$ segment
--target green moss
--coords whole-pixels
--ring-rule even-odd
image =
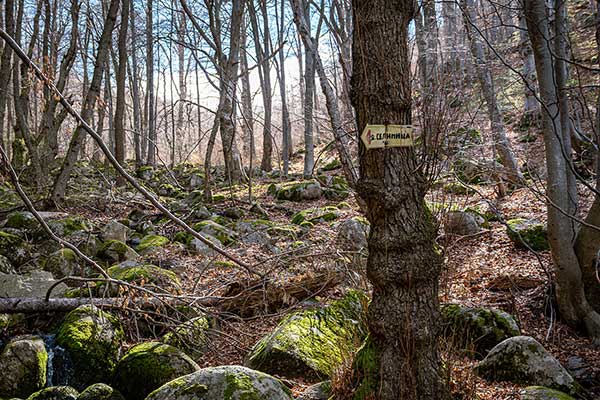
[[[39,224],[35,217],[34,217],[32,213],[28,212],[16,211],[8,215],[5,227],[19,229],[29,229],[36,228]]]
[[[216,194],[212,196],[212,201],[213,203],[217,203],[225,201],[226,198],[225,195],[221,194]]]
[[[328,377],[347,355],[352,354],[357,340],[361,340],[367,332],[363,322],[366,305],[366,297],[360,292],[351,291],[343,298],[322,309],[309,310],[290,315],[282,321],[274,332],[257,343],[251,352],[248,361],[250,367],[272,374],[280,374],[291,377],[300,376],[308,379]]]
[[[87,387],[91,383],[107,381],[111,376],[116,364],[124,334],[120,322],[113,315],[100,310],[94,306],[87,305],[79,307],[68,314],[61,326],[56,337],[56,343],[67,350],[71,357],[77,374],[73,386],[80,389]]]
[[[208,343],[208,340],[210,325],[209,319],[205,316],[200,316],[187,321],[176,327],[173,331],[166,334],[163,338],[164,343],[175,347],[186,353],[194,356],[198,356],[202,355]]]
[[[548,400],[576,400],[568,394],[556,390],[541,386],[531,386],[526,388],[525,389],[521,399],[526,400],[537,400],[541,399]]]
[[[108,385],[101,383],[97,383],[86,388],[79,396],[77,400],[125,400],[121,393],[114,389]]]
[[[298,181],[285,183],[281,185],[273,187],[269,187],[269,194],[273,195],[279,200],[298,201],[302,201],[307,197],[305,193],[308,189],[312,191],[314,187],[319,186],[320,188],[320,183],[315,180],[311,180],[307,181]],[[317,197],[316,195],[321,193],[321,190],[315,190],[315,196],[307,196],[310,197]]]
[[[518,246],[522,248],[530,248],[534,251],[542,251],[549,250],[550,248],[547,235],[547,230],[544,224],[532,220],[528,220],[521,218],[516,219],[507,220],[507,233],[510,239]]]
[[[203,232],[218,239],[223,245],[228,245],[234,242],[237,236],[236,232],[235,232],[230,229],[211,220],[205,220],[207,221],[202,221],[194,225],[194,230],[198,232]]]
[[[291,221],[293,224],[300,225],[304,222],[309,222],[313,224],[313,225],[322,222],[329,222],[334,220],[338,218],[340,214],[338,209],[335,207],[328,206],[330,207],[308,209],[304,210],[297,213],[292,217]]]
[[[69,386],[54,386],[39,391],[31,395],[27,400],[76,400],[80,394],[75,389]]]
[[[194,361],[175,347],[158,342],[149,342],[139,344],[130,349],[120,361],[115,373],[114,384],[128,400],[143,400],[149,394],[164,384],[176,378],[193,372],[200,369]]]
[[[146,235],[140,242],[136,249],[136,250],[140,252],[153,248],[166,246],[169,242],[169,239],[163,236],[157,235]]]
[[[98,250],[98,256],[101,258],[113,261],[124,261],[132,257],[135,253],[131,248],[124,243],[120,241],[116,240],[108,240],[102,244]]]
[[[377,393],[379,386],[379,358],[375,344],[369,334],[357,352],[353,364],[353,374],[352,378],[353,392],[352,400],[359,400],[372,399]]]
[[[231,373],[226,375],[226,384],[223,397],[224,400],[262,400],[262,398],[254,387],[253,383],[249,376],[242,374],[237,374]]]
[[[178,290],[182,284],[174,272],[156,266],[151,264],[136,265],[138,266],[116,265],[107,269],[107,273],[113,278],[127,282],[141,285],[142,283],[147,286],[155,286],[164,290]]]

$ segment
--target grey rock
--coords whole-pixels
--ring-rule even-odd
[[[338,244],[347,250],[359,251],[360,250],[367,247],[367,239],[370,229],[368,222],[362,218],[358,218],[354,217],[340,223],[338,228],[337,239]]]
[[[521,400],[575,400],[574,398],[565,393],[556,390],[541,386],[532,386],[525,388],[522,392]]]
[[[313,385],[307,388],[296,400],[328,400],[331,396],[331,381],[326,381]]]
[[[118,221],[112,220],[106,224],[102,230],[102,236],[103,240],[117,240],[122,242],[126,242],[130,231],[128,227]]]
[[[48,356],[42,338],[35,336],[23,336],[12,339],[5,347],[0,356],[0,371],[2,371],[0,379],[0,398],[20,397],[24,398],[41,389],[45,386],[47,369]]]
[[[42,298],[46,296],[47,290],[57,282],[49,271],[32,271],[28,275],[6,274],[0,274],[0,297],[29,297]],[[66,285],[61,283],[53,288],[52,297],[60,297],[69,289]]]
[[[15,274],[16,272],[12,264],[8,258],[2,255],[0,255],[0,273],[5,274]]]
[[[166,384],[149,395],[145,400],[195,400],[199,399],[208,400],[239,399],[288,400],[293,400],[291,393],[280,381],[266,374],[240,366],[222,366],[202,369],[193,373],[176,379]]]
[[[471,213],[462,211],[450,211],[445,215],[443,220],[445,233],[450,234],[464,236],[478,234],[481,230],[482,218]]]
[[[218,253],[206,244],[197,238],[193,237],[188,246],[194,253],[200,254],[208,257],[212,257]],[[200,235],[218,247],[222,247],[221,243],[218,239],[208,234],[200,231]]]
[[[78,391],[71,387],[67,386],[56,386],[43,389],[31,395],[27,400],[77,400],[79,395]]]
[[[507,381],[515,383],[543,386],[571,393],[577,385],[573,378],[555,358],[545,350],[543,346],[533,338],[526,336],[517,336],[505,340],[493,348],[489,353],[476,367],[476,372],[481,376],[487,379],[497,381]]]

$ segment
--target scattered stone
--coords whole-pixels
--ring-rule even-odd
[[[176,379],[159,388],[148,396],[146,400],[181,400],[204,399],[216,400],[227,399],[244,399],[293,400],[290,390],[282,383],[273,377],[263,373],[240,366],[221,366],[202,369],[193,373]]]
[[[145,181],[151,180],[154,174],[154,168],[151,166],[141,166],[143,167],[139,167],[136,171],[136,175],[141,179]]]
[[[0,371],[2,371],[0,378],[0,398],[20,397],[25,398],[44,387],[46,383],[46,377],[48,360],[48,356],[42,338],[35,336],[21,336],[12,339],[4,348],[0,356]]]
[[[325,381],[320,383],[313,385],[307,388],[296,400],[326,400],[330,399],[331,395],[331,381]]]
[[[161,268],[151,264],[141,264],[126,262],[111,267],[106,270],[109,276],[115,279],[138,285],[142,285],[150,290],[167,291],[172,293],[179,292],[181,288],[181,282],[174,272]],[[111,294],[115,296],[118,295],[118,291],[116,287],[115,290],[111,290]]]
[[[578,385],[571,376],[557,360],[545,350],[543,346],[533,338],[525,336],[517,336],[505,340],[493,348],[489,353],[476,367],[476,372],[484,378],[495,381],[507,381],[520,384],[540,385],[570,393],[574,392]]]
[[[315,380],[329,377],[335,368],[341,364],[345,356],[355,348],[355,339],[363,337],[366,333],[366,328],[361,323],[365,310],[366,296],[360,292],[351,291],[343,299],[333,302],[330,306],[318,309],[308,310],[292,314],[283,320],[273,332],[262,339],[253,347],[247,359],[247,366],[271,374],[293,378],[298,377]]]
[[[349,197],[350,192],[350,188],[347,182],[343,177],[339,176],[324,177],[325,187],[323,190],[323,193],[326,198],[330,200],[344,200]]]
[[[77,256],[74,251],[68,248],[63,248],[53,253],[46,258],[43,264],[43,269],[48,272],[52,273],[53,277],[60,279],[69,276],[76,276],[80,275],[82,271],[79,265]]]
[[[228,245],[234,242],[237,237],[236,232],[214,221],[210,220],[206,220],[198,223],[194,225],[194,230],[198,232],[204,233],[218,239],[219,242],[224,245]]]
[[[198,173],[193,173],[190,177],[189,183],[189,187],[192,189],[196,189],[202,187],[204,184],[204,177],[202,174]]]
[[[102,258],[110,263],[116,263],[128,260],[134,260],[138,258],[139,254],[137,253],[123,242],[115,240],[111,240],[104,242],[98,250],[98,257]]]
[[[166,246],[169,242],[169,239],[163,236],[159,235],[148,235],[143,237],[136,249],[139,253],[144,254],[153,251],[154,249]]]
[[[0,231],[0,254],[10,260],[14,267],[18,267],[24,264],[31,259],[31,246],[22,238],[14,233],[10,233],[6,231]]]
[[[79,307],[68,314],[59,329],[56,339],[56,343],[67,351],[73,362],[75,375],[70,382],[74,388],[81,390],[94,383],[109,381],[116,366],[124,336],[123,330],[118,319],[111,314],[103,311],[92,305],[85,305]]]
[[[6,256],[0,255],[0,273],[3,274],[15,274],[16,272],[10,261]]]
[[[143,400],[149,394],[163,385],[177,378],[199,370],[199,366],[187,355],[175,347],[158,342],[149,342],[136,345],[130,349],[120,361],[116,369],[114,381],[115,387],[120,390],[128,400]]]
[[[337,243],[343,248],[352,251],[359,251],[367,247],[367,238],[370,230],[370,226],[367,220],[361,217],[354,217],[344,221],[338,226]]]
[[[10,213],[7,217],[6,222],[4,226],[8,228],[31,230],[35,229],[39,227],[39,223],[35,217],[31,212],[27,211],[17,211]]]
[[[224,212],[222,214],[222,215],[233,220],[238,220],[244,217],[244,210],[238,207],[230,207],[222,211]]]
[[[531,386],[524,389],[521,394],[521,400],[575,400],[574,398],[565,393],[556,390],[541,386]]]
[[[73,235],[77,233],[84,233],[86,234],[91,230],[89,222],[78,216],[68,217],[60,219],[54,219],[47,221],[47,224],[54,234],[62,238]],[[42,232],[42,236],[46,237],[47,236],[45,232]]]
[[[205,255],[203,256],[211,257],[217,254],[217,252],[211,248],[206,244],[199,239],[194,237],[191,237],[188,247],[189,249],[198,254]],[[219,248],[223,247],[222,246],[221,242],[216,238],[204,232],[200,232],[200,235],[206,239],[214,245]]]
[[[456,304],[443,305],[441,309],[442,316],[445,327],[444,335],[465,351],[466,353],[476,357],[484,357],[494,346],[508,338],[520,335],[520,330],[513,316],[503,311],[495,309],[475,308],[468,307]]]
[[[286,200],[298,202],[299,201],[319,199],[322,195],[323,191],[319,182],[315,180],[309,180],[311,181],[297,182],[291,182],[278,186],[274,185],[270,186],[268,192],[279,200]]]
[[[79,395],[77,390],[69,386],[55,386],[43,389],[31,395],[27,400],[77,400]]]
[[[102,237],[104,241],[113,240],[119,241],[124,243],[127,241],[128,235],[131,229],[118,221],[113,220],[108,222],[102,230]]]
[[[509,237],[518,247],[535,251],[544,251],[550,248],[547,236],[547,229],[545,225],[535,220],[527,220],[522,218],[507,220],[507,233]]]
[[[20,275],[12,274],[10,275],[0,274],[0,297],[8,298],[13,297],[15,298],[22,297],[46,298],[45,297],[49,288],[55,285],[56,281],[50,272],[44,271],[37,271],[35,270],[25,275]],[[66,285],[62,283],[54,287],[52,293],[52,297],[60,297],[69,289]]]
[[[193,208],[192,217],[196,220],[203,221],[201,220],[206,220],[211,218],[212,214],[205,205],[200,205]]]
[[[451,211],[446,213],[443,220],[444,224],[444,230],[446,234],[450,234],[464,236],[478,234],[481,230],[481,224],[485,221],[480,217],[470,212],[458,211]]]
[[[174,328],[172,332],[170,332],[163,337],[163,343],[173,346],[190,355],[196,357],[200,357],[204,352],[208,344],[210,327],[209,319],[205,316],[200,316],[187,321]]]
[[[321,222],[327,222],[332,221],[338,218],[340,214],[337,207],[331,206],[325,206],[327,207],[319,208],[307,209],[299,212],[294,215],[291,220],[292,224],[301,225],[305,223],[317,224]]]
[[[108,385],[103,383],[98,383],[90,386],[83,391],[76,400],[126,400],[120,392]]]

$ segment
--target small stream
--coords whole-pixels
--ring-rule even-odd
[[[68,386],[74,375],[74,370],[72,362],[65,349],[57,345],[55,341],[55,335],[50,334],[48,335],[43,335],[42,337],[44,341],[48,355],[47,380],[46,387],[56,386]]]

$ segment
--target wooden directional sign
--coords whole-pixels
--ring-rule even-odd
[[[414,142],[414,127],[410,125],[367,125],[362,133],[361,138],[367,149],[374,149],[390,147],[404,147],[413,146]]]

